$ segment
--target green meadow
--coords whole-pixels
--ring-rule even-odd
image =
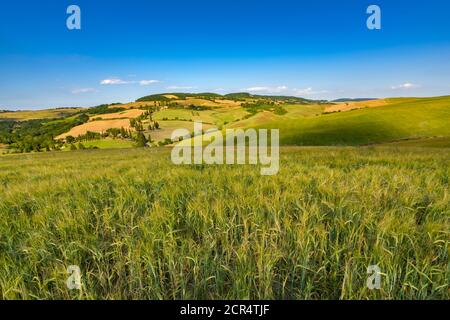
[[[0,158],[0,299],[450,299],[449,282],[450,148],[378,147],[302,147],[281,148],[280,171],[276,176],[261,176],[258,166],[245,165],[225,166],[189,165],[175,166],[170,162],[170,148],[98,150],[84,150],[22,155],[7,155]],[[80,265],[82,289],[70,291],[66,286],[68,265]],[[368,265],[378,265],[382,273],[381,290],[369,290],[366,285]]]
[[[48,111],[8,112],[0,115],[0,162],[0,299],[449,299],[450,205],[449,183],[450,169],[450,97],[384,99],[377,101],[352,101],[335,104],[289,97],[257,96],[243,93],[225,96],[206,94],[168,94],[145,97],[136,103],[105,105],[64,114],[58,109]],[[167,145],[174,129],[184,128],[191,132],[200,119],[204,128],[235,129],[259,128],[280,129],[280,171],[275,176],[261,176],[259,165],[174,165],[170,159],[171,148],[157,146],[162,141]],[[87,125],[94,130],[97,124],[92,118],[129,110],[135,115],[146,114],[120,122],[122,126],[134,120],[134,128],[107,127],[67,140],[55,138],[64,133]],[[80,291],[67,289],[67,267],[80,266],[82,287]],[[377,265],[381,271],[381,289],[372,291],[367,286],[367,267]],[[136,148],[140,136],[143,148]]]
[[[258,128],[280,128],[281,145],[301,145],[314,146],[339,145],[343,146],[376,144],[406,139],[416,139],[426,137],[450,137],[450,96],[424,99],[389,99],[390,104],[374,108],[368,108],[342,112],[338,112],[316,116],[293,119],[277,119],[273,118],[269,121],[253,124]]]
[[[128,141],[120,139],[102,139],[98,140],[92,140],[84,142],[83,144],[86,148],[90,148],[95,147],[101,149],[115,149],[132,148],[134,145],[132,141]]]
[[[50,119],[68,116],[74,114],[83,110],[82,108],[60,108],[56,109],[33,110],[13,111],[0,112],[0,120],[12,120],[23,121],[35,119]]]

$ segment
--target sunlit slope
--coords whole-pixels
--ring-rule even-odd
[[[448,190],[450,149],[417,149],[401,152],[385,147],[361,148],[303,148],[289,147],[280,149],[280,172],[275,176],[260,176],[260,165],[174,165],[171,160],[171,150],[165,148],[114,150],[79,150],[71,152],[52,152],[0,157],[0,208],[0,299],[207,299],[290,299],[450,299],[448,260]],[[377,264],[384,273],[382,290],[367,290],[367,266]],[[82,271],[83,291],[68,290],[66,268],[70,265],[78,265]]]
[[[445,137],[441,137],[423,138],[407,140],[403,140],[381,144],[381,146],[396,147],[406,147],[429,148],[450,148],[450,136]]]
[[[37,119],[47,119],[60,118],[72,115],[83,110],[82,108],[59,108],[57,109],[31,110],[12,111],[0,112],[0,121],[5,120],[23,121]]]
[[[257,125],[258,128],[279,128],[281,143],[285,145],[359,145],[379,143],[405,139],[440,136],[441,137],[450,136],[450,96],[443,97],[420,99],[389,99],[391,104],[374,108],[370,108],[322,115],[314,117],[294,119],[281,119]]]

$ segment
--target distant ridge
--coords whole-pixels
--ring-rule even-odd
[[[321,100],[312,100],[299,97],[292,96],[272,95],[256,95],[246,92],[240,92],[236,93],[231,93],[223,95],[215,93],[168,93],[154,94],[142,97],[136,100],[136,102],[153,101],[167,101],[179,99],[183,100],[189,97],[209,100],[214,99],[229,99],[234,100],[257,99],[269,99],[275,101],[282,101],[294,103],[309,103],[326,102]]]
[[[333,100],[330,102],[358,102],[363,101],[380,100],[377,98],[341,98],[339,99]]]

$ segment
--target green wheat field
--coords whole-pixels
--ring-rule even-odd
[[[449,220],[450,212],[449,175],[450,149],[403,146],[401,150],[395,145],[366,147],[281,147],[280,172],[274,176],[260,176],[259,166],[243,165],[217,166],[189,165],[175,166],[170,162],[170,148],[145,148],[36,153],[0,157],[0,299],[449,299]],[[69,290],[66,285],[68,265],[80,265],[82,290]],[[369,290],[366,285],[368,265],[378,265],[382,273],[380,290]]]

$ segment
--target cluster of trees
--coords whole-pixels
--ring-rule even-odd
[[[150,137],[150,135],[148,139],[147,138],[142,131],[138,131],[135,140],[135,146],[138,147],[146,147],[148,142],[151,142]]]
[[[131,130],[132,129],[126,129],[122,127],[120,129],[118,128],[111,128],[107,129],[105,133],[104,132],[103,137],[111,137],[114,139],[118,138],[127,139],[131,139],[133,138],[133,134]]]
[[[188,98],[195,98],[207,100],[223,99],[223,96],[219,94],[215,93],[211,93],[205,92],[207,93],[168,93],[149,95],[136,100],[138,102],[148,101],[167,102],[173,99],[184,100]],[[173,96],[177,98],[168,98],[168,96]]]
[[[138,119],[130,119],[130,127],[134,128],[137,132],[145,131],[143,125],[142,120]]]
[[[275,114],[279,115],[283,115],[287,113],[287,112],[284,108],[279,105],[276,105],[273,111]]]
[[[198,111],[202,111],[209,110],[213,109],[211,107],[203,106],[198,106],[191,104],[188,107],[188,109]]]
[[[70,135],[65,138],[66,142],[70,144],[75,142],[78,141],[88,141],[100,139],[103,136],[99,133],[95,132],[87,131],[87,133],[86,133],[75,138],[76,137],[70,136]]]
[[[140,132],[144,131],[144,127],[143,123],[147,118],[148,120],[148,125],[147,129],[150,131],[156,130],[160,128],[160,124],[155,120],[153,118],[153,111],[149,110],[148,110],[136,118],[132,119],[130,119],[130,126],[136,130],[136,132]]]
[[[173,102],[169,103],[166,105],[168,108],[175,109],[183,109],[185,108],[184,105],[181,104],[177,102]]]
[[[141,98],[135,101],[138,102],[146,102],[150,101],[159,102],[164,102],[169,101],[171,100],[164,95],[162,94],[155,94],[153,95],[149,95]]]
[[[94,115],[98,115],[112,113],[120,112],[126,110],[125,108],[121,107],[112,107],[110,106],[119,105],[119,103],[114,103],[112,104],[104,104],[93,107],[88,109],[89,114]]]
[[[260,100],[256,100],[258,101],[252,102],[243,103],[242,106],[246,111],[250,113],[249,117],[259,112],[264,110],[267,111],[271,111],[278,115],[282,115],[287,113],[287,111],[283,108],[281,104],[278,104],[273,101]]]
[[[133,134],[131,130],[122,127],[120,128],[110,128],[105,131],[101,133],[88,131],[84,134],[76,137],[70,136],[70,135],[65,138],[66,143],[71,144],[78,142],[97,140],[104,138],[110,137],[114,139],[118,138],[127,139],[134,139]]]
[[[173,109],[187,109],[197,111],[201,111],[210,110],[213,108],[206,106],[200,106],[192,104],[188,105],[187,107],[184,105],[177,102],[171,102],[166,104],[167,107]]]
[[[8,147],[13,150],[12,153],[27,153],[32,152],[53,151],[60,151],[64,143],[60,141],[56,141],[52,139],[41,139],[41,137],[35,137],[28,135],[21,140],[12,144]]]
[[[72,127],[83,124],[89,120],[89,116],[83,113],[72,116],[68,116],[64,118],[54,119],[42,119],[23,121],[0,121],[0,143],[8,144],[9,148],[19,153],[28,152],[39,152],[43,151],[60,150],[64,142],[55,140],[55,137],[65,132],[69,131]]]
[[[5,121],[1,120],[3,121],[0,121],[0,143],[5,144],[9,144],[13,142],[12,136],[11,133],[15,127],[16,121],[9,120]]]
[[[153,113],[161,110],[162,103],[155,101],[153,102],[153,106],[151,105],[145,104],[147,105],[142,105],[138,107],[139,109],[149,111],[147,112]]]
[[[87,149],[81,142],[79,143],[77,144],[79,145],[71,144],[70,145],[70,150],[72,151],[77,150],[94,149],[98,149],[98,147],[96,146],[89,146]]]
[[[158,144],[159,146],[163,146],[168,145],[173,143],[173,141],[169,138],[164,139],[163,141],[159,141]]]

